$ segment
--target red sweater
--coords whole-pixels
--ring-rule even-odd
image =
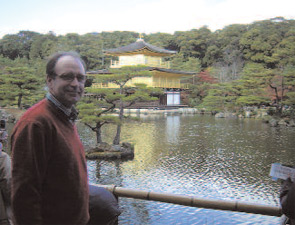
[[[44,99],[26,112],[18,122],[14,128],[11,138],[12,162],[12,206],[15,225],[22,224],[72,224],[86,225],[89,219],[88,207],[89,201],[87,169],[84,150],[75,126],[68,119],[65,114],[58,109],[55,105],[46,99]]]

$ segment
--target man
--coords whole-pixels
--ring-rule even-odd
[[[87,168],[84,150],[78,134],[74,121],[77,115],[74,105],[79,101],[83,94],[86,77],[84,64],[77,54],[69,52],[56,53],[51,57],[47,64],[46,71],[47,76],[46,80],[49,91],[46,98],[27,110],[15,126],[11,136],[12,166],[12,192],[11,196],[13,216],[13,221],[15,225],[24,224],[57,224],[86,225],[89,219],[89,194],[87,176]]]
[[[288,218],[288,222],[284,221],[282,221],[282,224],[288,224],[295,225],[295,183],[290,180],[292,179],[288,178],[287,180],[283,181],[280,192],[280,202],[282,207],[282,211]]]
[[[0,225],[9,225],[11,221],[10,197],[10,191],[11,171],[11,164],[9,155],[2,151],[3,144],[0,141]]]

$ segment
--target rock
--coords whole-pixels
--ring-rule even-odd
[[[250,118],[251,116],[251,111],[245,111],[245,118]]]
[[[287,122],[283,119],[281,119],[278,123],[278,125],[285,126],[287,125]]]
[[[205,109],[201,109],[200,112],[200,114],[205,114],[206,109],[205,111]]]
[[[130,152],[134,152],[134,145],[133,145],[129,143],[125,143],[128,144],[124,146],[126,147],[122,147],[126,150],[124,151]]]
[[[121,153],[119,152],[94,152],[90,153],[86,153],[86,158],[89,159],[93,160],[100,159],[112,160],[113,159],[121,159],[122,157]]]
[[[218,112],[215,116],[215,118],[236,118],[238,117],[234,114],[229,112],[222,113],[224,112],[220,112],[219,114]]]
[[[122,153],[122,157],[127,158],[134,158],[134,147],[131,143],[125,142],[122,143],[122,149],[121,147]]]
[[[237,115],[233,113],[229,113],[229,112],[225,114],[226,118],[237,118]]]
[[[124,159],[133,159],[134,157],[134,151],[130,151],[132,152],[122,152],[121,154],[121,158]]]
[[[270,116],[268,114],[267,116],[261,117],[262,122],[265,123],[270,123],[270,120],[274,119]]]
[[[101,152],[103,151],[101,151],[95,147],[90,148],[86,149],[87,154],[88,153]]]
[[[121,146],[119,145],[113,145],[109,151],[114,152],[121,152]]]
[[[295,127],[295,121],[292,119],[291,119],[288,124],[289,127]]]
[[[0,118],[6,120],[6,122],[10,123],[14,123],[16,121],[16,117],[12,114],[7,113],[6,111],[1,109],[0,112]]]
[[[7,118],[7,122],[11,123],[15,123],[16,122],[16,118],[12,115],[9,114]]]
[[[122,145],[123,148],[127,149],[131,149],[132,147],[131,143],[125,142],[123,142]]]
[[[104,142],[100,143],[98,143],[95,147],[88,150],[88,153],[99,152],[109,151],[111,148],[111,147],[108,143]]]
[[[224,113],[220,112],[221,113],[217,113],[215,116],[215,118],[225,118],[225,117]]]
[[[263,117],[267,117],[268,115],[267,110],[265,109],[261,109],[259,113],[259,116],[263,118]]]
[[[277,127],[278,125],[278,121],[277,120],[272,118],[272,119],[269,120],[269,123],[271,127]]]

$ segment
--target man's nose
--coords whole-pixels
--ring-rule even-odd
[[[75,78],[71,81],[70,85],[71,83],[71,86],[78,86],[79,84],[78,78],[77,77],[73,77]]]

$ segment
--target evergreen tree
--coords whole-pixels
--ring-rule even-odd
[[[238,82],[239,89],[241,90],[240,96],[237,99],[237,104],[241,106],[255,105],[259,105],[266,104],[270,103],[270,98],[266,91],[269,81],[269,77],[272,76],[273,72],[271,69],[266,69],[262,64],[254,63],[250,63],[245,66],[245,67],[242,73],[242,77],[241,78]]]
[[[111,89],[86,88],[86,92],[91,94],[91,96],[87,96],[83,98],[83,101],[78,104],[77,108],[79,111],[79,117],[84,124],[88,127],[94,132],[96,133],[96,138],[97,144],[102,142],[102,134],[101,129],[103,125],[111,123],[119,124],[120,122],[117,116],[113,116],[108,114],[114,110],[116,103],[119,99],[119,95],[114,95],[115,90]]]
[[[225,110],[226,111],[233,111],[235,108],[236,104],[236,100],[238,96],[238,89],[231,83],[221,83],[217,84],[213,84],[209,90],[208,91],[208,95],[203,99],[203,103],[199,106],[205,108],[208,110],[213,112],[213,111],[217,112]]]
[[[147,86],[143,84],[134,84],[130,86],[128,83],[133,77],[150,77],[151,73],[141,66],[127,66],[119,69],[111,69],[112,74],[98,76],[95,80],[96,83],[111,83],[115,84],[119,87],[114,89],[98,88],[86,88],[87,94],[93,96],[85,100],[86,102],[79,104],[80,117],[85,124],[96,133],[98,143],[102,142],[101,133],[101,127],[106,124],[111,123],[117,124],[117,130],[113,142],[114,146],[120,144],[121,128],[124,117],[124,108],[129,107],[139,101],[149,101],[158,99],[150,95],[158,95],[163,92],[158,89],[145,87]],[[111,116],[107,114],[113,111],[115,107],[119,109],[119,116]]]
[[[131,80],[135,77],[146,77],[151,76],[150,72],[146,70],[141,66],[128,66],[118,69],[113,69],[110,71],[114,74],[108,77],[108,82],[111,82],[119,86],[118,93],[119,99],[118,103],[119,113],[119,120],[122,122],[124,115],[124,108],[129,107],[138,101],[145,101],[154,100],[156,99],[151,97],[148,91],[149,89],[141,85],[139,85],[135,88],[127,86],[127,82]],[[114,145],[118,145],[120,143],[121,127],[121,122],[117,126],[117,130],[113,142]]]
[[[2,93],[3,103],[1,104],[8,105],[12,105],[16,104],[20,110],[23,108],[24,102],[30,105],[41,99],[42,93],[42,88],[43,88],[41,79],[35,74],[35,70],[27,67],[6,67],[1,75],[1,84],[0,82]]]
[[[282,102],[282,106],[285,105],[287,105],[294,108],[295,104],[295,66],[290,66],[286,67],[283,73],[283,82],[282,82],[284,86],[282,87],[285,91],[282,90],[282,97],[283,101]]]
[[[58,38],[56,37],[54,33],[47,33],[49,34],[35,36],[32,42],[32,43],[29,54],[30,59],[37,60],[41,59],[45,59],[58,50]]]
[[[40,35],[39,33],[28,31],[21,31],[17,34],[9,34],[4,36],[0,41],[0,49],[1,53],[3,56],[13,60],[17,58],[25,58],[29,59],[30,49],[35,37]]]
[[[187,71],[199,73],[201,70],[201,63],[199,59],[197,58],[189,57],[185,59],[182,54],[176,54],[178,55],[174,56],[171,62],[171,69],[182,71]]]

